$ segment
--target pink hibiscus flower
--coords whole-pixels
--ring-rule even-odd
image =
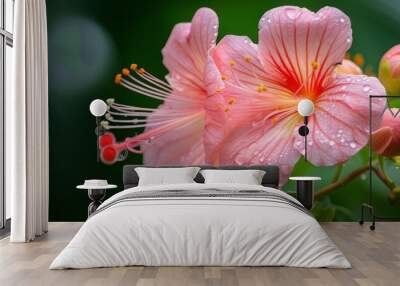
[[[157,78],[143,69],[138,69],[134,63],[131,67],[131,71],[124,69],[122,75],[117,75],[115,82],[133,91],[164,101],[157,109],[138,107],[118,104],[112,101],[110,103],[110,112],[106,117],[108,121],[102,124],[108,129],[119,128],[145,128],[144,132],[136,136],[128,138],[123,142],[116,143],[112,133],[105,134],[100,142],[107,142],[101,145],[101,158],[106,163],[114,163],[118,158],[119,153],[125,149],[135,153],[143,153],[144,164],[155,165],[183,165],[212,163],[205,153],[213,153],[213,149],[220,137],[219,129],[223,127],[225,112],[221,109],[216,110],[210,107],[225,104],[221,95],[208,96],[206,88],[213,85],[216,80],[207,76],[203,76],[209,50],[215,46],[218,28],[218,17],[211,9],[201,8],[195,14],[191,23],[182,23],[175,26],[162,52],[164,64],[170,72],[167,78],[168,83]],[[136,149],[140,145],[140,150]]]
[[[231,108],[227,115],[227,127],[225,139],[220,145],[220,164],[275,164],[281,167],[281,185],[285,182],[293,167],[304,151],[304,138],[298,134],[298,128],[304,121],[297,111],[298,101],[309,98],[314,103],[315,111],[309,119],[308,158],[313,164],[320,166],[332,165],[346,161],[363,147],[368,142],[368,94],[385,95],[385,89],[375,77],[337,73],[333,70],[343,59],[352,42],[352,32],[349,18],[338,9],[327,7],[314,13],[304,8],[286,6],[273,9],[264,14],[259,23],[259,43],[257,47],[248,37],[225,36],[210,55],[208,70],[217,65],[221,77],[224,81],[223,94]],[[373,104],[373,122],[378,123],[386,104],[383,99]],[[219,89],[211,90],[211,95],[217,94]]]

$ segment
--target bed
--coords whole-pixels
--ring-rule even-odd
[[[261,185],[205,183],[200,173],[195,178],[196,183],[143,186],[138,186],[139,179],[134,165],[126,165],[123,171],[124,190],[106,200],[84,224],[72,240],[50,265],[50,269],[109,267],[136,265],[153,266],[277,266],[351,268],[350,263],[323,230],[319,224],[297,200],[278,189],[279,181],[279,169],[275,166],[254,166],[248,167],[230,166],[220,167],[217,169],[248,169],[265,170]],[[198,166],[203,169],[216,167]]]

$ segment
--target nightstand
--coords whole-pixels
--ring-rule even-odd
[[[88,191],[88,197],[93,201],[89,204],[88,209],[88,216],[89,216],[102,204],[104,197],[105,199],[107,189],[112,189],[117,187],[116,185],[112,185],[108,184],[107,180],[99,180],[95,179],[97,180],[85,180],[84,184],[76,187],[78,189],[84,189]]]
[[[302,177],[291,177],[288,179],[295,181],[297,186],[296,191],[297,198],[303,205],[303,206],[309,210],[313,207],[314,195],[314,181],[317,181],[322,179],[319,177],[310,177],[304,176]]]

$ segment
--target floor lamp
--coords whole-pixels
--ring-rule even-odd
[[[97,162],[101,161],[100,160],[100,145],[99,147],[100,141],[100,136],[102,135],[103,131],[100,125],[100,118],[106,113],[108,108],[106,103],[102,100],[98,99],[94,99],[91,103],[89,107],[90,113],[94,116],[96,117],[96,127],[97,147]]]
[[[369,98],[369,174],[368,199],[366,203],[361,203],[361,215],[359,223],[361,226],[364,222],[364,214],[366,210],[369,210],[372,221],[370,226],[370,230],[375,230],[375,224],[376,220],[399,220],[399,218],[395,218],[381,217],[376,216],[375,208],[374,208],[372,196],[372,172],[373,174],[372,165],[372,134],[373,130],[372,125],[372,99],[400,99],[400,96],[375,95],[370,95]]]
[[[308,121],[309,116],[313,115],[314,109],[314,105],[312,101],[308,99],[304,99],[299,101],[298,106],[298,113],[302,116],[304,117],[304,125],[301,126],[298,131],[300,135],[304,137],[305,149],[304,157],[306,162],[307,162],[307,135],[309,134]]]

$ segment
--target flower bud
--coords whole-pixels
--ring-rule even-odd
[[[380,127],[372,133],[372,149],[378,154],[382,156],[392,157],[396,156],[400,156],[400,116],[394,117],[393,114],[397,114],[398,110],[393,108],[391,113],[388,108],[384,113]]]
[[[379,78],[382,83],[386,89],[387,95],[400,95],[400,45],[396,45],[386,52],[382,58],[380,62],[379,69]]]

